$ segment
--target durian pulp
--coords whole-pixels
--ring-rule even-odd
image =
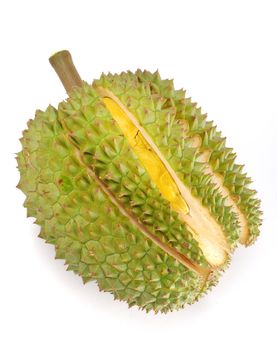
[[[135,152],[142,164],[154,183],[155,183],[163,197],[170,202],[173,210],[184,213],[188,213],[189,209],[178,188],[175,182],[163,163],[145,139],[138,128],[133,124],[121,108],[111,99],[107,97],[104,97],[103,101],[122,131],[126,137],[130,145]]]
[[[153,181],[154,181],[163,197],[170,202],[172,209],[177,212],[187,225],[190,231],[199,244],[208,262],[213,266],[218,266],[222,264],[226,261],[227,253],[229,249],[224,234],[219,226],[215,221],[206,208],[203,207],[200,202],[191,195],[190,190],[183,187],[182,195],[177,184],[164,163],[144,136],[140,129],[135,124],[121,106],[115,100],[110,97],[104,96],[103,101],[105,105],[120,128],[135,153]]]

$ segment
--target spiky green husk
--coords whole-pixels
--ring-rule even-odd
[[[65,259],[68,268],[81,276],[84,282],[96,280],[100,289],[114,294],[115,298],[127,301],[130,306],[137,305],[147,311],[164,312],[181,308],[194,302],[217,282],[220,272],[212,272],[207,282],[165,252],[142,234],[138,228],[124,215],[94,179],[100,179],[122,205],[139,219],[140,223],[164,242],[202,267],[209,266],[196,241],[160,194],[156,186],[150,179],[93,87],[85,84],[82,88],[75,91],[66,102],[60,104],[58,110],[50,106],[45,112],[38,111],[34,120],[30,120],[21,140],[23,148],[18,155],[18,163],[21,176],[19,187],[26,195],[25,204],[28,216],[33,216],[41,227],[40,236],[48,242],[55,245],[57,258]],[[194,147],[190,137],[184,135],[180,120],[184,119],[189,122],[191,136],[196,125],[190,121],[197,115],[187,110],[192,104],[185,99],[182,93],[174,90],[171,82],[161,80],[158,75],[139,71],[135,74],[127,73],[117,76],[102,77],[96,84],[109,87],[134,114],[170,163],[179,177],[203,203],[222,226],[231,247],[235,247],[238,237],[238,221],[231,208],[224,204],[224,199],[207,174],[203,176],[203,164],[197,159],[205,143],[206,133],[198,131],[202,141],[201,149]],[[256,229],[259,221],[257,201],[250,209]],[[213,129],[211,123],[199,123],[208,132]],[[209,143],[207,147],[215,152],[219,149]]]
[[[235,163],[236,156],[232,149],[225,146],[225,140],[217,130],[212,121],[207,121],[206,117],[190,98],[186,98],[184,90],[174,90],[173,80],[162,80],[158,72],[152,73],[138,70],[135,74],[130,72],[117,75],[103,75],[95,84],[110,89],[128,108],[137,118],[141,124],[147,131],[183,182],[190,187],[193,193],[202,199],[202,203],[207,206],[220,223],[224,226],[225,232],[231,246],[235,247],[238,237],[238,225],[236,217],[231,208],[225,205],[226,198],[222,196],[220,191],[212,181],[211,175],[204,174],[204,164],[199,159],[204,151],[210,152],[209,164],[215,173],[222,177],[224,185],[228,190],[233,199],[246,217],[249,229],[249,235],[246,245],[253,243],[258,236],[261,219],[260,200],[256,198],[256,191],[248,187],[252,180],[243,172],[243,166]],[[193,140],[196,135],[201,141],[200,146],[195,147]],[[185,131],[183,122],[185,122]]]

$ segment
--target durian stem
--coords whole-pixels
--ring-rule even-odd
[[[49,61],[59,77],[65,89],[68,94],[75,88],[73,87],[79,87],[82,85],[82,81],[76,68],[74,65],[70,52],[66,50],[64,50],[56,53],[49,58]]]

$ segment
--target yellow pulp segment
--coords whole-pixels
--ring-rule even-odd
[[[109,97],[104,97],[103,102],[120,128],[135,153],[151,178],[158,188],[162,196],[169,201],[173,210],[184,215],[189,212],[188,206],[181,194],[176,183],[161,160],[146,140],[139,130],[130,120],[126,114],[118,104]]]

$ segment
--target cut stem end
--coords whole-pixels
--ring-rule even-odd
[[[49,61],[59,77],[65,89],[68,94],[75,88],[73,87],[81,87],[82,85],[82,81],[76,68],[73,62],[70,52],[66,50],[63,50],[56,53],[49,58]]]

